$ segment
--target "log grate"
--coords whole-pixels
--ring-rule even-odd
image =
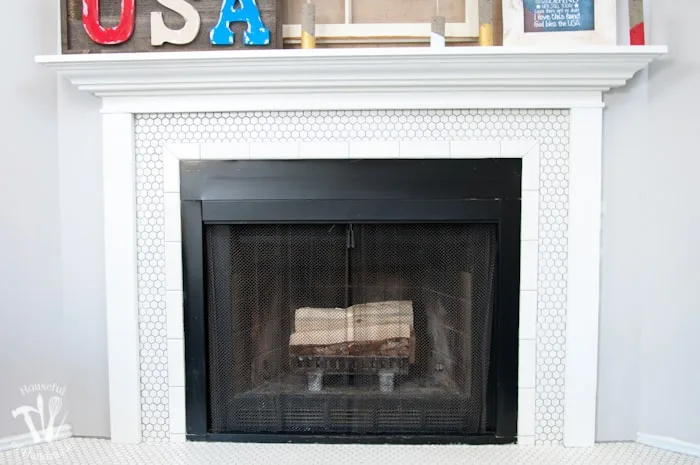
[[[362,374],[370,375],[377,374],[381,372],[389,372],[406,375],[409,373],[409,357],[383,357],[361,356],[290,356],[290,364],[293,371],[300,373],[306,373],[316,371],[331,375],[336,374],[361,375]]]

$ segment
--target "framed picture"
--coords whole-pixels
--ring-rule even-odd
[[[516,45],[541,45],[564,46],[589,45],[616,45],[616,0],[503,0],[503,46]]]

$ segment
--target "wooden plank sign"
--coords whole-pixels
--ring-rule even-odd
[[[282,0],[62,0],[62,53],[148,52],[159,51],[192,51],[252,48],[282,48]]]

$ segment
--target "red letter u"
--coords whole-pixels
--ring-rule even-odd
[[[116,27],[110,28],[106,28],[100,25],[99,4],[99,0],[82,0],[83,8],[83,23],[87,34],[94,42],[104,45],[114,45],[126,42],[133,35],[135,24],[135,0],[122,0],[120,23]]]

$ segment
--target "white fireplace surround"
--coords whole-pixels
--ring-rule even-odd
[[[106,281],[111,433],[113,441],[134,443],[143,440],[142,344],[140,340],[136,182],[137,145],[134,115],[202,113],[202,118],[215,118],[219,112],[262,112],[273,119],[278,112],[308,111],[421,110],[517,109],[561,111],[567,117],[566,150],[566,232],[565,349],[560,361],[563,373],[563,443],[568,446],[588,446],[594,442],[597,380],[600,237],[603,92],[622,85],[638,71],[666,51],[665,47],[619,47],[556,49],[494,47],[490,48],[301,50],[47,56],[36,59],[69,79],[73,84],[102,98]],[[538,327],[538,224],[548,221],[540,213],[542,175],[545,169],[540,162],[542,138],[530,138],[506,131],[504,136],[486,138],[416,137],[412,140],[367,138],[304,142],[247,140],[243,132],[230,141],[214,143],[202,140],[166,141],[159,147],[164,221],[166,276],[160,281],[167,294],[167,400],[168,438],[173,441],[184,440],[185,427],[181,289],[181,257],[179,253],[179,159],[318,158],[324,156],[355,158],[523,157],[523,188],[519,397],[519,444],[535,444],[535,391],[538,386],[535,345],[547,343],[548,334]],[[497,124],[484,118],[484,126]]]

